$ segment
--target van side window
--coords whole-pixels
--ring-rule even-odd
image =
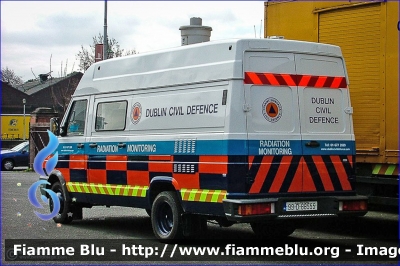
[[[74,102],[69,114],[68,118],[67,131],[67,135],[71,136],[76,135],[83,135],[84,133],[86,117],[87,104],[87,100],[80,100]]]
[[[97,104],[96,118],[95,127],[96,131],[120,130],[124,130],[125,128],[127,108],[127,101],[119,101],[117,102],[106,102]]]

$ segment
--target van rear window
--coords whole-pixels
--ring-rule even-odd
[[[126,123],[127,105],[127,101],[119,101],[115,102],[105,102],[97,104],[95,127],[96,131],[123,130],[124,130]]]

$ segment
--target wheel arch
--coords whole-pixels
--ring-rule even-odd
[[[178,194],[179,189],[180,189],[178,184],[176,180],[171,177],[167,176],[159,176],[152,178],[152,179],[150,183],[149,192],[148,198],[149,206],[152,206],[153,203],[158,194],[164,191],[175,191],[177,195],[179,200],[181,201],[181,197],[179,192]]]
[[[56,182],[60,182],[63,186],[67,184],[66,183],[65,179],[60,171],[56,170],[53,170],[48,177],[47,181],[51,184],[49,186],[48,184],[46,188],[52,187],[50,186]]]
[[[65,195],[68,202],[70,201],[70,198],[69,193],[67,188],[65,179],[60,171],[56,170],[53,170],[50,174],[47,180],[48,184],[46,186],[47,189],[51,189],[52,185],[57,182],[60,182],[61,185]]]

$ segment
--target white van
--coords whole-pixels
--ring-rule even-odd
[[[75,92],[65,116],[60,125],[57,168],[47,177],[52,189],[59,193],[62,204],[59,215],[53,219],[57,222],[66,223],[82,218],[82,208],[97,205],[115,205],[146,209],[150,215],[154,233],[160,240],[171,240],[201,232],[206,228],[207,220],[216,220],[221,226],[229,226],[236,222],[250,223],[255,233],[267,237],[282,237],[292,233],[303,219],[318,217],[359,216],[367,213],[367,197],[356,196],[353,185],[355,181],[355,146],[347,74],[340,47],[330,45],[277,39],[241,39],[200,43],[167,50],[112,59],[93,64],[86,72]]]

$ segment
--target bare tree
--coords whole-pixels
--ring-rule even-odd
[[[60,112],[59,114],[61,118],[64,114],[66,110],[71,99],[71,96],[74,92],[79,83],[79,79],[77,79],[70,77],[72,78],[67,79],[65,83],[60,87],[55,88],[54,86],[51,86],[51,97],[53,104],[53,109],[58,111]],[[73,73],[72,73],[66,76],[71,76],[75,74]]]
[[[73,94],[75,90],[78,85],[80,79],[72,77],[77,73],[73,71],[75,63],[73,63],[70,74],[67,74],[68,65],[68,61],[67,59],[64,67],[61,61],[61,66],[60,70],[61,70],[60,78],[66,79],[60,82],[58,87],[51,86],[51,97],[53,104],[53,109],[58,111],[61,118],[63,116],[69,103],[71,99],[71,95]]]
[[[1,79],[2,81],[7,83],[12,86],[15,87],[24,83],[21,76],[17,76],[14,71],[10,69],[7,67],[1,69]]]
[[[96,44],[103,44],[103,36],[100,32],[99,35],[92,38],[93,42],[88,49],[81,45],[81,49],[76,56],[77,60],[79,60],[79,71],[86,71],[95,61],[95,48]],[[121,49],[119,43],[113,38],[110,39],[108,39],[108,46],[109,52],[107,56],[109,58],[120,57],[133,54],[136,54],[136,49],[128,50]]]

